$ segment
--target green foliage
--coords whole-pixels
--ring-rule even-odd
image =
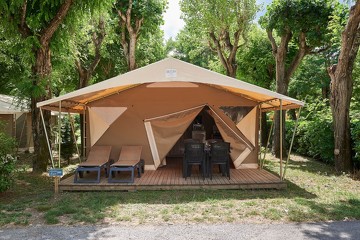
[[[333,15],[334,9],[334,0],[318,0],[314,1],[304,0],[274,0],[267,8],[267,12],[260,20],[261,26],[270,31],[275,30],[278,36],[282,36],[289,29],[292,33],[294,38],[297,38],[301,32],[306,33],[307,45],[312,48],[316,46],[321,46],[325,43],[329,42],[328,28],[328,24],[331,16]]]
[[[193,64],[209,69],[209,63],[213,60],[215,60],[215,55],[213,51],[212,52],[207,43],[205,36],[198,36],[197,32],[187,26],[185,26],[178,34],[176,40],[172,49],[171,55],[174,57]]]
[[[330,78],[327,72],[327,61],[324,55],[308,55],[303,61],[297,70],[292,79],[289,85],[289,96],[299,99],[305,99],[309,102],[314,101],[315,103],[320,95],[325,99],[329,97]]]
[[[75,152],[75,143],[71,127],[69,118],[68,117],[64,117],[62,120],[62,124],[61,133],[62,134],[61,139],[61,157],[69,161]]]
[[[302,117],[300,117],[296,133],[292,151],[302,155],[311,157],[327,163],[333,164],[334,138],[331,113],[326,99],[323,101],[318,101],[313,103],[309,103],[302,113]],[[293,121],[286,121],[286,141],[289,143],[291,139],[295,122]]]
[[[238,72],[239,79],[244,80],[265,88],[269,89],[272,83],[274,82],[276,73],[275,68],[275,61],[272,54],[271,44],[269,42],[265,31],[261,29],[256,25],[253,25],[249,33],[248,44],[242,48],[240,48],[237,56]]]
[[[16,160],[14,156],[15,142],[15,140],[2,131],[0,131],[0,192],[3,192],[7,190],[13,185],[14,181],[14,174],[16,165]],[[0,129],[4,129],[4,125],[1,121],[0,124]]]

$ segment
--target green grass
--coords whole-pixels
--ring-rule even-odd
[[[284,190],[199,190],[165,191],[113,192],[70,192],[54,197],[52,180],[47,177],[29,173],[24,170],[18,174],[16,186],[9,191],[0,195],[0,227],[11,224],[26,225],[35,221],[41,221],[48,224],[102,223],[140,224],[185,223],[248,222],[295,222],[345,220],[360,219],[360,182],[352,179],[347,175],[336,175],[331,167],[319,162],[302,158],[297,156],[293,156],[287,171],[288,188]],[[279,169],[278,161],[272,158],[267,165],[268,170],[277,173]]]

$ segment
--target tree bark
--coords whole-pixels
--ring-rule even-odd
[[[50,81],[49,77],[52,69],[51,64],[51,54],[49,46],[46,45],[36,50],[36,62],[32,69],[33,75],[33,79],[32,83],[35,88],[39,85],[41,81],[47,81],[46,84],[45,95],[39,97],[37,96],[32,96],[31,99],[32,128],[33,133],[34,149],[36,156],[33,160],[33,172],[42,172],[47,171],[48,162],[49,158],[49,152],[46,140],[44,128],[42,124],[42,120],[40,114],[40,109],[36,105],[37,102],[43,101],[51,98]],[[47,131],[50,135],[50,120],[51,116],[50,111],[43,111],[44,121],[47,128]]]
[[[335,167],[337,171],[350,171],[353,167],[351,157],[350,113],[350,103],[353,89],[352,74],[354,64],[360,43],[360,32],[359,28],[360,20],[360,1],[357,1],[355,5],[351,7],[348,22],[342,34],[340,56],[339,54],[338,64],[327,69],[331,79],[331,96],[330,101],[332,112],[334,128],[334,153]]]
[[[69,10],[74,0],[67,0],[63,2],[53,19],[49,22],[47,26],[38,32],[33,32],[28,26],[26,22],[27,1],[25,0],[21,8],[20,15],[20,22],[18,26],[19,31],[23,38],[34,36],[38,38],[39,42],[39,46],[34,46],[33,51],[35,58],[35,62],[32,68],[32,82],[33,88],[39,88],[40,84],[45,84],[45,94],[39,96],[32,94],[31,99],[32,126],[34,145],[34,151],[36,156],[33,160],[33,172],[42,172],[47,171],[47,169],[49,158],[49,154],[45,134],[40,115],[40,110],[37,108],[36,103],[51,98],[51,90],[50,77],[52,69],[51,64],[51,59],[50,42],[55,32],[63,21]],[[46,127],[50,130],[50,118],[51,116],[49,111],[44,111],[44,119]],[[50,131],[48,131],[49,135]]]

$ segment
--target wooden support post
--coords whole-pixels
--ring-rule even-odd
[[[283,158],[283,112],[282,99],[280,99],[280,177],[282,181],[283,179],[283,162],[282,164]]]
[[[83,119],[83,150],[82,148],[83,152],[83,157],[86,157],[86,144],[87,146],[86,137],[86,106],[84,106]]]
[[[61,101],[59,101],[59,107],[58,124],[58,167],[61,168],[61,143],[62,139],[61,134]]]
[[[60,177],[56,177],[58,176],[54,177],[54,181],[55,185],[54,191],[56,195],[59,193],[59,187]]]
[[[259,153],[258,157],[260,161],[259,167],[261,168],[261,152],[262,146],[261,146],[262,130],[262,114],[261,103],[259,106],[259,122],[260,120],[259,125],[259,130],[258,139]]]

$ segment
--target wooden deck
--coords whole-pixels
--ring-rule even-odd
[[[136,176],[134,183],[108,183],[104,173],[102,171],[102,177],[100,183],[73,183],[74,175],[62,180],[59,185],[59,191],[125,191],[148,190],[171,190],[194,189],[279,189],[286,188],[286,183],[281,181],[279,177],[265,170],[255,169],[230,169],[231,180],[215,171],[212,180],[208,178],[203,179],[200,173],[194,168],[192,172],[192,175],[185,180],[182,176],[181,161],[180,159],[171,159],[167,161],[167,165],[159,168],[154,171],[147,171],[138,178]],[[83,177],[93,177],[91,173]],[[129,177],[123,173],[122,177]]]

